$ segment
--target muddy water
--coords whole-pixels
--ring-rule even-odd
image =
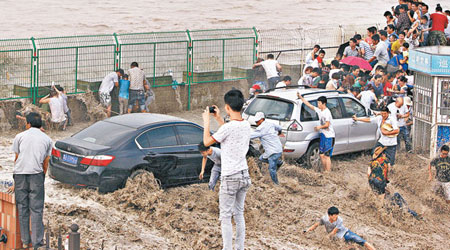
[[[323,228],[319,228],[314,232],[305,235],[301,232],[325,212],[328,207],[334,205],[340,208],[346,226],[375,245],[376,249],[447,249],[450,237],[450,207],[443,202],[442,198],[430,192],[431,184],[427,182],[427,162],[413,155],[406,155],[401,151],[391,179],[391,186],[394,191],[402,194],[410,207],[422,216],[424,220],[416,220],[405,211],[387,203],[382,206],[376,202],[367,184],[366,171],[369,158],[363,155],[350,155],[333,160],[333,173],[323,174],[288,164],[282,167],[279,172],[280,186],[272,185],[266,166],[260,171],[254,159],[248,160],[253,184],[247,195],[246,205],[247,239],[246,246],[251,249],[348,249],[347,245],[341,242],[325,239],[325,232]],[[111,194],[101,195],[92,190],[77,189],[60,184],[50,179],[46,179],[46,197],[45,220],[49,220],[52,233],[58,233],[60,226],[63,234],[71,223],[78,223],[81,228],[83,249],[90,248],[99,249],[104,239],[105,249],[145,249],[221,249],[220,224],[218,218],[218,193],[209,191],[206,184],[198,184],[164,190],[160,190],[155,186],[152,175],[144,175],[132,181],[123,189]],[[0,135],[0,174],[2,178],[10,176],[13,157],[10,149],[13,138],[17,131]],[[67,136],[90,124],[86,123],[70,127],[68,131],[48,132],[54,141]],[[196,122],[201,120],[201,111],[174,114]]]
[[[374,0],[370,1],[364,0],[285,0],[271,1],[249,0],[245,1],[215,0],[208,1],[196,0],[182,0],[125,2],[120,0],[100,0],[96,1],[84,0],[71,1],[67,0],[41,0],[37,1],[19,0],[2,0],[3,6],[9,7],[0,9],[0,22],[2,26],[1,38],[21,38],[83,34],[126,33],[194,29],[205,29],[239,27],[251,27],[255,26],[261,29],[270,29],[282,27],[289,28],[296,28],[300,26],[305,28],[344,24],[372,24],[385,21],[383,14],[385,10],[390,10],[391,6],[396,5],[397,1]],[[444,9],[450,8],[447,1],[428,0],[430,11],[435,9],[436,3],[441,2]]]

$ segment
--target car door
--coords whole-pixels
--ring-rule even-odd
[[[188,124],[181,124],[175,126],[176,131],[180,142],[181,149],[185,155],[186,169],[186,176],[187,180],[192,181],[198,181],[198,177],[201,171],[202,156],[198,150],[198,144],[203,141],[203,128],[194,125]],[[210,173],[210,168],[208,172],[206,168],[205,173]]]
[[[377,138],[376,129],[377,131],[377,126],[375,123],[357,122],[352,119],[352,116],[355,115],[358,117],[369,117],[368,113],[364,106],[357,101],[351,98],[345,97],[342,100],[345,111],[345,116],[348,121],[349,127],[349,142],[348,151],[351,152],[360,151],[372,148]]]
[[[340,101],[338,97],[333,98],[327,98],[327,106],[331,113],[333,118],[332,124],[335,132],[335,143],[333,151],[333,154],[340,154],[345,152],[347,148],[349,133],[348,126],[348,122],[343,115],[343,109]]]
[[[165,125],[158,127],[149,129],[141,134],[135,139],[141,151],[146,155],[146,159],[151,164],[153,164],[164,169],[157,169],[154,175],[158,175],[162,178],[161,181],[169,185],[171,185],[183,183],[186,178],[186,168],[185,153],[183,149],[179,144],[173,125]],[[176,161],[174,164],[167,164],[169,159]],[[156,166],[149,166],[154,167]]]

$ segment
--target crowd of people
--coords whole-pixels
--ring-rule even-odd
[[[410,96],[413,80],[408,71],[408,50],[419,46],[444,45],[449,43],[448,23],[450,11],[443,12],[439,4],[435,13],[429,15],[426,3],[400,0],[398,5],[385,13],[387,27],[381,31],[369,26],[366,38],[359,34],[355,35],[330,63],[326,65],[325,52],[318,44],[307,54],[303,75],[297,83],[312,88],[343,91],[353,95],[367,108],[374,109],[380,137],[373,150],[367,173],[368,184],[382,203],[386,201],[401,207],[407,207],[407,203],[399,193],[389,192],[390,175],[400,143],[404,141],[406,152],[411,152],[411,141],[410,134],[412,101]],[[204,129],[203,142],[197,147],[203,156],[202,168],[199,178],[203,179],[207,158],[214,162],[208,187],[213,190],[220,179],[219,209],[224,250],[233,249],[233,217],[236,224],[235,249],[244,249],[245,237],[244,207],[246,194],[251,185],[246,156],[251,139],[259,138],[264,149],[259,161],[268,163],[270,177],[275,185],[280,185],[276,170],[283,165],[282,156],[283,148],[279,137],[283,135],[281,127],[266,120],[264,112],[255,113],[254,121],[256,128],[252,131],[249,122],[242,119],[241,113],[245,100],[241,91],[233,89],[224,95],[225,109],[230,121],[225,122],[218,107],[206,108],[203,114]],[[36,248],[43,245],[44,180],[52,149],[52,141],[41,129],[43,124],[40,114],[32,112],[25,115],[17,114],[18,118],[25,121],[27,130],[17,135],[12,146],[15,154],[14,175],[14,186],[9,190],[15,193],[23,245],[26,249],[30,244]],[[99,88],[100,101],[110,117],[113,97],[118,99],[121,114],[132,112],[136,104],[141,112],[147,112],[149,103],[154,95],[142,69],[134,61],[126,74],[121,68],[105,76]],[[318,114],[321,124],[314,129],[320,133],[320,156],[325,172],[332,171],[331,158],[336,135],[333,128],[334,121],[324,96],[318,98],[317,107],[298,94],[299,99]],[[375,250],[373,245],[345,227],[338,208],[330,207],[326,214],[303,233],[307,233],[323,225],[330,237],[335,237]],[[270,53],[265,60],[258,60],[254,67],[263,69],[267,78],[252,86],[250,93],[254,96],[265,91],[292,85],[292,78],[288,76],[280,77],[282,67]],[[52,85],[50,94],[40,100],[40,104],[48,104],[51,111],[51,122],[62,129],[71,123],[70,110],[67,105],[67,96],[61,87]],[[433,166],[436,170],[435,179],[435,190],[443,190],[445,199],[450,205],[450,168],[449,147],[445,145],[440,148],[440,153],[429,165],[429,181],[433,180]],[[220,126],[217,132],[210,134],[210,120],[211,114]],[[361,65],[352,65],[343,61],[349,57],[358,58]],[[354,122],[371,122],[370,118],[353,116]],[[408,212],[415,217],[419,217],[417,213],[408,208]],[[30,215],[33,234],[30,236]],[[113,92],[114,88],[118,89],[118,93]],[[214,146],[220,142],[220,148]]]
[[[154,99],[154,93],[151,89],[148,81],[143,70],[139,66],[137,62],[132,62],[126,75],[123,69],[119,69],[106,75],[102,81],[98,91],[100,102],[106,109],[107,115],[110,118],[112,110],[112,100],[118,100],[119,106],[119,113],[120,115],[133,112],[135,104],[141,112],[149,112],[149,105]],[[119,91],[113,91],[115,87]]]

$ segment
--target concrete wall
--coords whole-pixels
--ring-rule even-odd
[[[233,88],[241,90],[246,98],[249,90],[247,80],[235,80],[237,81],[232,81],[196,84],[191,85],[191,109],[197,109],[214,104],[220,106],[224,104],[223,97],[225,93]],[[167,113],[187,110],[188,104],[188,85],[178,86],[175,90],[171,87],[161,87],[153,88],[155,95],[155,101],[150,106],[150,111],[156,113]]]
[[[243,91],[244,97],[248,97],[249,92],[248,81],[245,79],[242,80],[219,82],[195,84],[191,85],[191,109],[200,109],[214,104],[220,106],[224,105],[223,97],[225,93],[233,88]],[[170,86],[153,88],[155,95],[155,100],[150,106],[151,113],[160,113],[164,114],[174,112],[179,112],[188,109],[188,85],[179,86],[175,89]],[[68,105],[72,112],[72,116],[75,123],[88,121],[99,120],[104,118],[101,113],[103,109],[99,106],[97,93],[88,93],[86,94],[72,95],[68,97]],[[6,131],[12,128],[17,128],[17,121],[15,117],[15,111],[20,109],[25,106],[30,105],[30,100],[8,100],[6,101],[0,101],[0,131]]]

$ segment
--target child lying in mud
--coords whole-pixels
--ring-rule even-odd
[[[303,232],[306,233],[315,230],[319,225],[324,225],[330,239],[335,237],[339,239],[345,238],[343,239],[348,243],[355,243],[365,247],[370,250],[374,250],[375,248],[371,244],[367,242],[361,237],[354,233],[348,229],[343,225],[343,219],[339,215],[339,209],[333,206],[329,208],[327,214],[320,218],[316,223]]]

